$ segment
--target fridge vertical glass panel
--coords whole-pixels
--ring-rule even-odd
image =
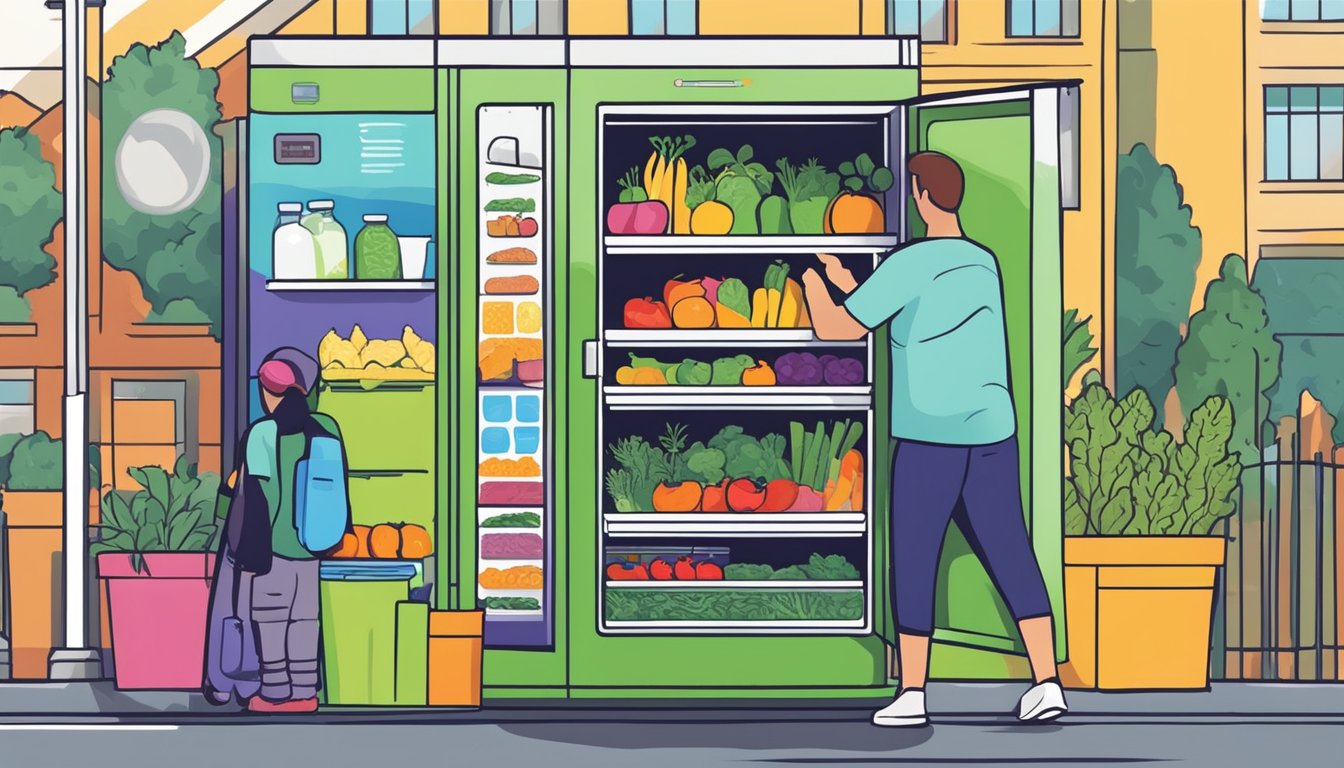
[[[478,496],[477,599],[485,611],[486,647],[540,647],[552,644],[553,611],[553,465],[547,369],[552,338],[551,322],[552,206],[552,109],[544,105],[486,104],[476,111],[478,228],[477,370],[478,374],[477,484]]]
[[[1011,381],[1016,411],[1024,513],[1051,600],[1061,626],[1062,567],[1059,550],[1061,515],[1058,468],[1063,423],[1058,388],[1062,281],[1060,269],[1059,86],[1033,86],[1009,93],[957,94],[922,100],[910,110],[910,150],[943,152],[956,160],[964,170],[966,191],[960,212],[965,235],[995,252],[1003,283]],[[995,587],[962,535],[953,526],[944,547],[936,606],[937,638],[999,650],[1021,650],[1017,631]],[[911,211],[911,237],[923,236],[923,226]]]

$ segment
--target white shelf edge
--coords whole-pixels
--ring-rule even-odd
[[[270,292],[361,292],[365,291],[380,292],[426,292],[435,290],[435,280],[391,280],[387,281],[373,280],[266,280],[266,290]]]
[[[806,591],[860,590],[864,588],[863,581],[826,581],[822,580],[792,581],[779,580],[751,581],[722,579],[724,580],[690,580],[684,581],[666,580],[662,581],[654,580],[605,580],[605,586],[609,589],[674,589],[685,590],[708,589],[760,589]]]
[[[807,515],[806,519],[790,518],[788,513],[743,514],[730,516],[698,513],[683,515],[656,513],[616,513],[603,516],[603,532],[610,537],[691,537],[707,535],[735,538],[783,538],[807,535],[821,537],[855,537],[864,535],[868,531],[867,517],[862,513],[824,513],[828,518]]]
[[[600,632],[611,634],[665,634],[683,631],[689,634],[794,634],[801,632],[808,634],[867,634],[870,629],[867,618],[850,620],[776,621],[634,621],[620,622],[602,621]]]
[[[706,347],[725,346],[739,347],[744,345],[796,347],[800,346],[861,348],[867,345],[866,339],[850,341],[827,341],[817,339],[810,329],[748,329],[718,330],[658,329],[650,330],[615,329],[604,332],[602,340],[612,347],[629,346],[653,347],[658,346],[702,346]]]
[[[612,256],[631,255],[734,255],[760,255],[790,253],[872,254],[893,250],[901,243],[900,236],[893,234],[878,235],[737,236],[708,236],[686,235],[659,236],[639,235],[605,235],[602,242],[605,253]]]
[[[610,386],[603,389],[605,405],[615,410],[665,410],[669,408],[689,406],[709,410],[774,410],[783,408],[813,410],[857,410],[871,407],[873,400],[869,387],[838,388],[719,387],[669,386]],[[782,389],[793,391],[776,391]]]

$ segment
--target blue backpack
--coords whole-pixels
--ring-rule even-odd
[[[329,434],[314,420],[308,423],[306,452],[295,468],[295,524],[301,544],[312,553],[322,553],[338,545],[349,528],[350,510],[347,492],[345,455],[340,439]]]

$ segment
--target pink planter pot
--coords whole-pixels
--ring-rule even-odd
[[[147,572],[135,573],[129,554],[107,553],[98,556],[99,575],[107,586],[117,689],[127,690],[199,690],[202,686],[209,600],[215,555],[206,553],[152,553],[144,556]]]

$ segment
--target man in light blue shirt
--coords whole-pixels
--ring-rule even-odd
[[[919,726],[927,723],[924,692],[933,622],[937,567],[948,523],[955,521],[1003,596],[1027,647],[1036,683],[1022,696],[1017,715],[1023,721],[1051,720],[1067,710],[1056,669],[1050,604],[1025,525],[1020,494],[1016,422],[1011,394],[1001,277],[994,253],[964,236],[958,214],[964,191],[964,175],[954,159],[928,151],[910,157],[911,190],[928,235],[891,253],[861,286],[835,256],[819,255],[828,280],[848,298],[836,305],[821,275],[811,268],[802,277],[815,334],[822,340],[854,340],[887,323],[891,346],[891,435],[898,439],[891,472],[892,591],[899,636],[900,690],[894,702],[874,715],[873,723],[885,726]]]

